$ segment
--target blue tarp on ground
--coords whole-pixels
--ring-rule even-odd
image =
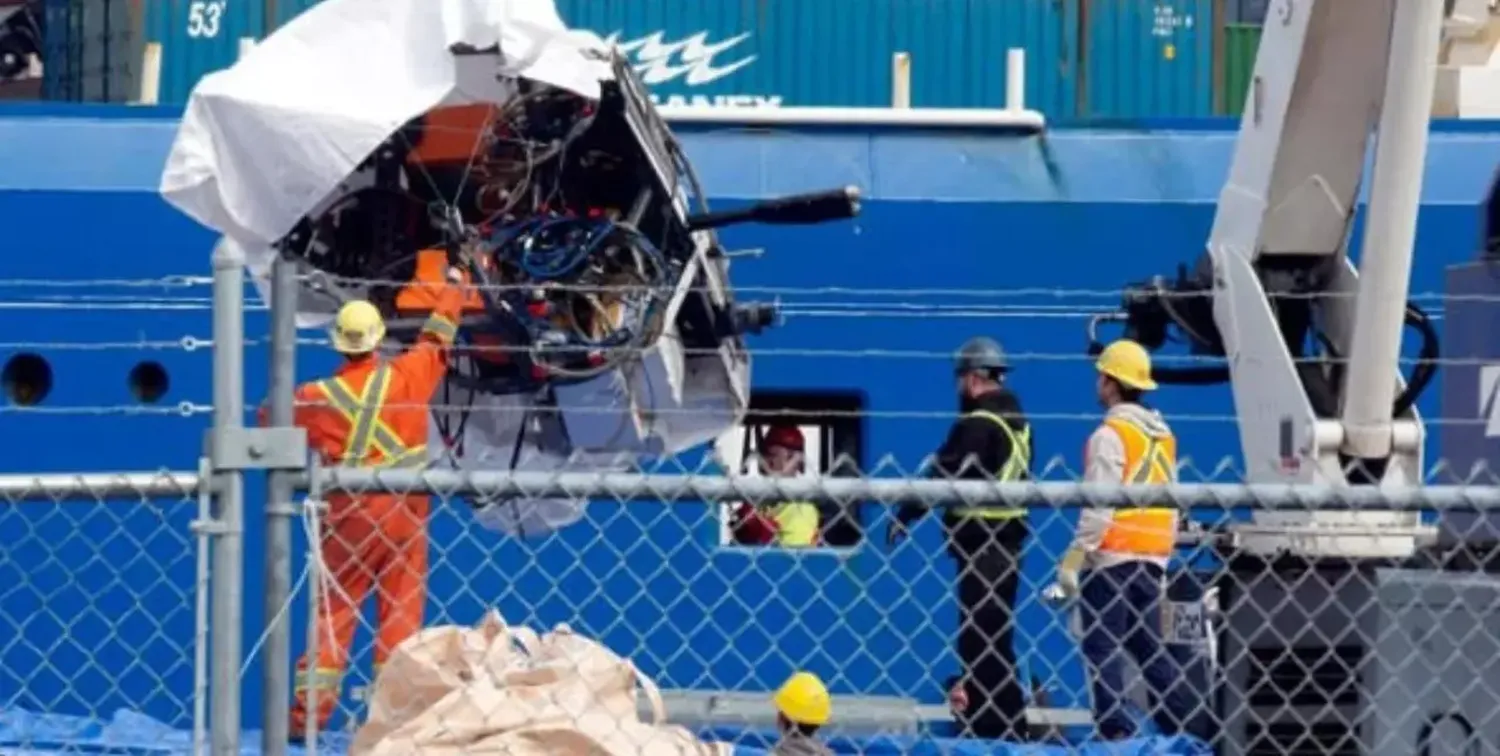
[[[92,752],[155,754],[187,754],[191,752],[191,734],[132,711],[120,711],[108,720],[73,716],[40,714],[12,709],[0,711],[0,752],[7,756],[38,756],[42,754]],[[839,754],[980,756],[1064,756],[1211,756],[1212,750],[1200,742],[1186,738],[1147,738],[1107,744],[1023,745],[941,738],[885,737],[856,738],[836,737],[827,742]],[[774,739],[774,733],[738,728],[717,728],[701,732],[706,739],[737,743],[736,756],[764,755]],[[324,733],[317,753],[333,756],[346,752],[348,737],[338,733]],[[247,732],[242,740],[242,754],[259,754],[259,733]],[[289,756],[302,756],[306,751],[295,746],[288,751]]]

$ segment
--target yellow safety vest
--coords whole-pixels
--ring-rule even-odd
[[[1177,509],[1168,507],[1149,507],[1133,509],[1118,509],[1113,512],[1111,524],[1102,538],[1100,549],[1109,552],[1157,557],[1171,556],[1175,545],[1179,513]],[[1116,431],[1122,439],[1125,453],[1125,462],[1122,484],[1171,484],[1176,478],[1176,439],[1170,433],[1159,436],[1152,435],[1145,428],[1122,418],[1108,418],[1104,424]]]
[[[1022,480],[1029,472],[1030,452],[1030,429],[1029,425],[1017,433],[1003,417],[989,411],[979,410],[967,414],[965,418],[976,417],[988,420],[996,424],[1009,439],[1012,449],[1011,454],[996,475],[996,480],[1002,482],[1014,482]],[[1023,507],[979,506],[981,507],[958,507],[953,510],[959,516],[991,520],[1007,520],[1025,517],[1028,511]]]
[[[769,514],[777,526],[777,544],[781,546],[794,547],[808,547],[816,544],[819,524],[819,508],[811,502],[790,501],[778,504],[771,508]]]

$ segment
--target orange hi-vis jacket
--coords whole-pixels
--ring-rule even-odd
[[[325,464],[376,467],[418,467],[426,464],[430,400],[446,375],[447,353],[455,335],[460,310],[464,302],[463,293],[456,287],[444,288],[415,345],[403,354],[386,362],[374,357],[346,362],[331,378],[300,385],[296,393],[296,424],[307,430],[309,447],[319,454]]]
[[[424,526],[431,506],[428,496],[398,493],[329,494],[319,555],[328,582],[319,586],[320,599],[317,613],[318,643],[316,659],[300,659],[291,722],[296,733],[308,722],[308,690],[319,690],[314,717],[325,727],[334,710],[362,606],[374,589],[378,612],[374,654],[377,667],[385,662],[393,648],[422,628],[429,552]],[[429,403],[446,374],[448,351],[454,339],[465,292],[456,286],[445,286],[415,345],[389,362],[374,356],[347,362],[332,377],[297,387],[295,423],[306,430],[309,445],[326,464],[374,467],[421,467],[428,462]]]

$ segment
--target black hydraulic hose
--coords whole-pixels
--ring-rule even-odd
[[[1435,376],[1438,368],[1437,361],[1440,355],[1439,338],[1429,316],[1416,303],[1408,302],[1406,307],[1405,324],[1418,330],[1422,338],[1422,344],[1414,369],[1404,389],[1394,401],[1393,416],[1399,417],[1408,412]]]
[[[1223,384],[1229,382],[1231,377],[1230,371],[1227,366],[1204,366],[1200,367],[1180,368],[1153,367],[1152,376],[1157,383],[1167,385],[1179,385],[1202,386]]]
[[[1408,412],[1435,377],[1440,354],[1439,337],[1428,315],[1414,303],[1409,302],[1406,309],[1405,324],[1416,329],[1422,337],[1422,345],[1416,360],[1416,365],[1403,390],[1396,398],[1393,405],[1393,416],[1399,417]],[[1153,379],[1162,384],[1200,386],[1221,384],[1230,381],[1230,372],[1227,366],[1205,366],[1186,368],[1154,368],[1152,372]],[[1334,351],[1331,344],[1324,344],[1333,359],[1338,360],[1341,356]],[[1340,380],[1333,385],[1342,385]]]
[[[1168,385],[1202,386],[1223,384],[1230,381],[1231,375],[1228,367],[1220,365],[1177,368],[1153,366],[1152,379],[1161,384]],[[1090,325],[1090,341],[1087,352],[1090,357],[1097,357],[1106,347],[1097,337],[1098,319]],[[1196,329],[1183,328],[1185,332],[1195,333]],[[1184,327],[1182,323],[1174,320],[1174,323],[1180,327]]]
[[[1440,353],[1439,338],[1429,316],[1415,303],[1407,302],[1404,324],[1418,330],[1422,340],[1415,367],[1404,388],[1393,403],[1393,416],[1398,417],[1408,412],[1435,377]],[[1217,385],[1229,382],[1232,374],[1227,366],[1200,366],[1183,368],[1153,367],[1152,376],[1156,382],[1166,385],[1201,386]],[[1089,357],[1096,357],[1105,347],[1092,333],[1095,324],[1091,324],[1091,337],[1088,351]],[[1343,358],[1324,337],[1324,348],[1335,362]],[[1174,322],[1179,328],[1184,325],[1179,322]],[[1342,385],[1340,380],[1334,386]]]

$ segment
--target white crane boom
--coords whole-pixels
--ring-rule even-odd
[[[1268,15],[1229,177],[1219,203],[1209,247],[1217,274],[1213,313],[1224,341],[1249,480],[1256,482],[1416,484],[1422,480],[1423,422],[1413,406],[1397,414],[1395,400],[1403,386],[1399,362],[1443,16],[1442,4],[1428,0],[1280,0]],[[1242,533],[1246,546],[1354,556],[1410,553],[1418,523],[1414,514],[1326,512],[1264,514]],[[1345,357],[1335,416],[1317,406],[1297,362],[1302,344],[1288,344],[1274,310],[1277,295],[1297,278],[1325,274],[1313,314],[1334,357]],[[1371,136],[1377,141],[1359,273],[1348,258],[1348,243]],[[1289,460],[1283,436],[1289,423],[1295,452]],[[1346,537],[1327,537],[1330,532],[1358,530]]]
[[[1152,349],[1162,345],[1169,325],[1182,331],[1196,353],[1224,356],[1223,367],[1154,370],[1159,384],[1231,383],[1248,481],[1258,483],[1403,486],[1422,482],[1424,429],[1413,401],[1430,380],[1437,349],[1435,333],[1421,310],[1407,302],[1418,209],[1445,15],[1444,3],[1432,0],[1275,0],[1267,15],[1228,177],[1219,199],[1207,253],[1196,274],[1169,283],[1159,278],[1128,291],[1125,303],[1127,334]],[[1236,534],[1242,548],[1252,552],[1359,557],[1404,556],[1429,535],[1414,513],[1260,512]],[[1349,258],[1350,239],[1372,139],[1375,145],[1359,270]],[[1405,325],[1417,326],[1424,338],[1421,362],[1408,387],[1399,370]]]

